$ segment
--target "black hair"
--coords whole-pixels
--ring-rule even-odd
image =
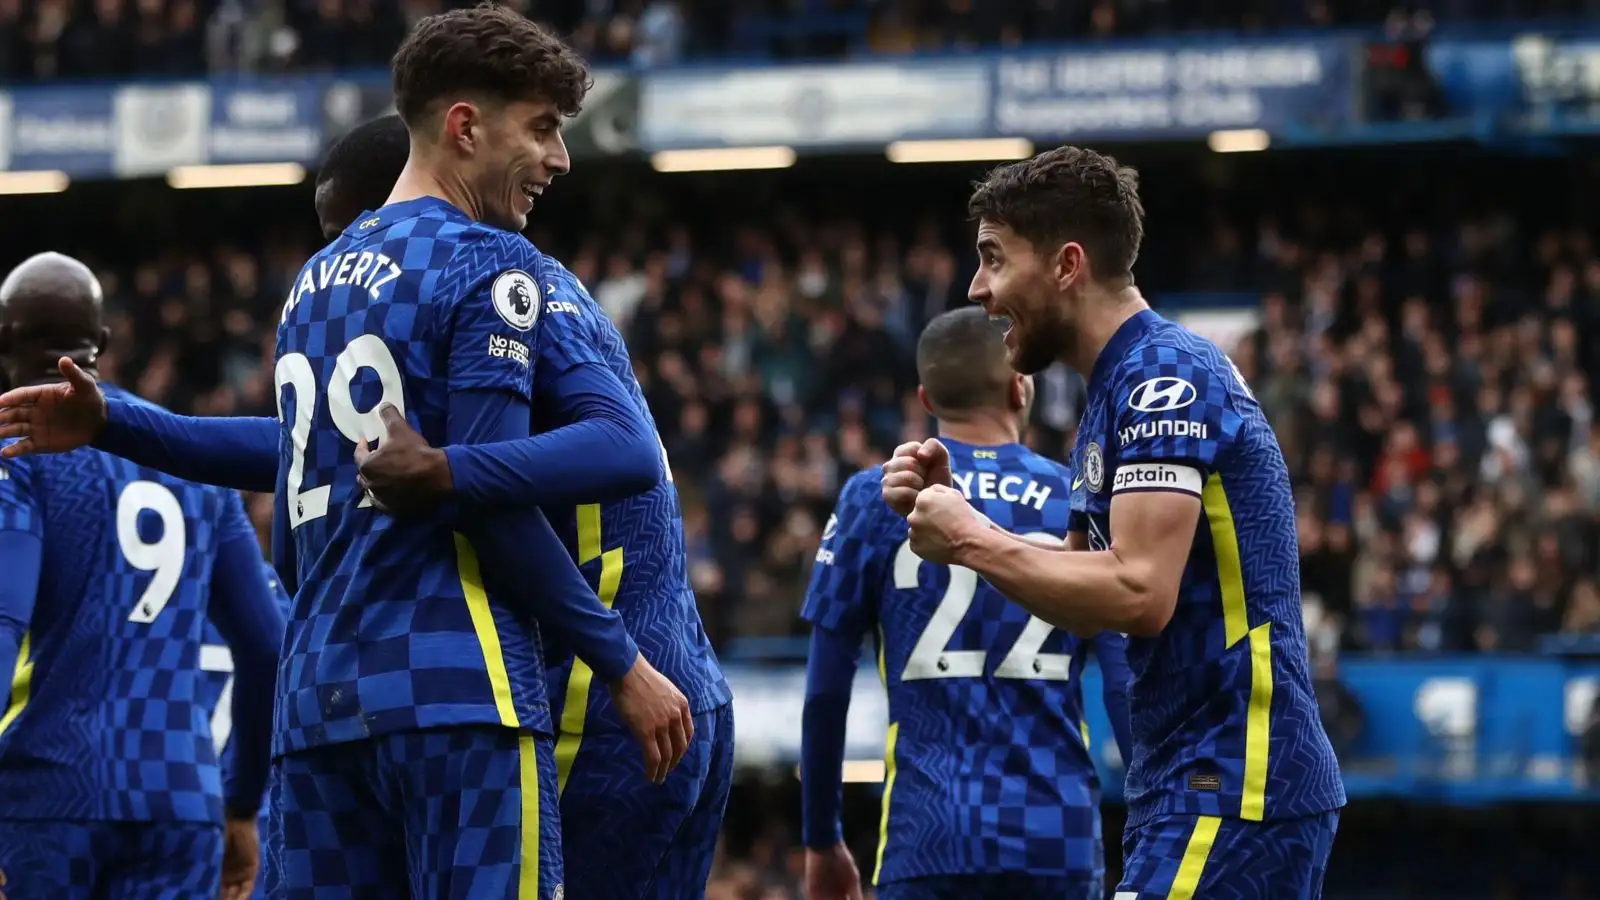
[[[1070,241],[1083,246],[1094,276],[1100,280],[1130,279],[1144,234],[1144,210],[1138,194],[1138,175],[1134,169],[1119,165],[1114,158],[1083,148],[1063,146],[1024,160],[997,167],[975,186],[967,207],[971,218],[1008,226],[1040,251],[1052,251]]]
[[[1002,331],[980,307],[962,308],[941,314],[928,323],[918,340],[916,360],[919,379],[936,416],[1004,407],[1007,398],[1006,391],[1013,372],[1009,365]]]

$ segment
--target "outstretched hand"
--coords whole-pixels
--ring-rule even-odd
[[[0,394],[0,439],[18,439],[0,450],[0,455],[10,458],[36,453],[61,453],[88,445],[97,437],[107,422],[106,400],[95,378],[66,357],[60,357],[58,369],[66,380],[58,383],[21,387]]]
[[[432,509],[445,499],[454,488],[447,457],[442,450],[432,447],[393,404],[384,403],[378,411],[387,433],[375,449],[370,449],[366,441],[356,443],[355,458],[358,468],[358,486],[372,497],[375,507],[396,514],[418,513]]]

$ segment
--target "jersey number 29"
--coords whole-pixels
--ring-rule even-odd
[[[949,583],[938,605],[914,646],[900,677],[902,681],[950,678],[976,678],[984,676],[987,650],[952,650],[947,647],[973,603],[979,578],[972,569],[951,565]],[[1070,679],[1071,654],[1040,652],[1054,627],[1037,617],[1030,617],[1028,623],[995,670],[994,677],[1027,680],[1066,681]],[[906,541],[899,549],[894,560],[893,576],[895,588],[905,590],[918,588],[922,561]]]
[[[385,403],[393,404],[403,416],[406,412],[401,371],[383,339],[370,333],[357,336],[339,353],[325,392],[330,418],[341,436],[353,443],[380,441],[386,430],[377,410]],[[331,484],[304,489],[305,464],[319,398],[316,377],[307,355],[289,352],[279,359],[275,368],[275,381],[279,404],[279,420],[284,421],[283,392],[286,386],[293,390],[295,413],[291,429],[291,464],[285,480],[287,511],[292,528],[327,515]],[[381,384],[381,398],[367,412],[356,411],[351,391],[355,377],[362,368],[372,369]],[[363,494],[358,506],[371,506],[371,498]]]

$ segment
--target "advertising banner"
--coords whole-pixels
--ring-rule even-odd
[[[119,88],[114,95],[114,142],[112,168],[117,177],[136,177],[162,174],[175,166],[207,163],[206,135],[209,129],[210,89],[201,83],[166,87],[142,86]]]
[[[927,61],[654,73],[643,76],[640,98],[640,142],[646,150],[773,145],[820,148],[877,145],[900,139],[974,137],[984,132],[990,91],[990,67],[978,58]]]
[[[1166,139],[1203,136],[1217,130],[1262,129],[1270,132],[1292,125],[1329,126],[1351,121],[1354,113],[1350,42],[1331,39],[1293,42],[1116,50],[1062,50],[1007,54],[996,59],[991,127],[992,134],[1059,140],[1087,137],[1106,139]]]
[[[211,163],[280,162],[314,163],[322,148],[322,86],[312,81],[263,81],[258,83],[219,85],[211,89],[209,152]]]
[[[14,91],[10,94],[12,110],[10,126],[10,170],[61,170],[71,175],[104,176],[111,172],[116,135],[113,125],[113,96],[111,91],[76,88],[42,88]]]

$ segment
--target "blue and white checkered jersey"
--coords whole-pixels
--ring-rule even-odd
[[[452,531],[453,512],[400,519],[377,513],[356,485],[355,442],[379,440],[385,432],[377,408],[392,402],[431,445],[446,444],[448,401],[453,391],[504,391],[527,399],[531,388],[531,346],[542,305],[535,280],[541,255],[520,235],[477,223],[443,200],[422,197],[365,214],[304,265],[287,300],[278,333],[276,377],[283,434],[280,447],[280,510],[290,528],[298,583],[279,672],[274,754],[403,730],[486,722],[550,733],[537,626],[484,586],[473,547]]]
[[[1101,866],[1099,784],[1088,750],[1079,679],[1085,664],[1084,644],[1011,603],[969,569],[929,564],[910,551],[906,521],[887,507],[881,496],[882,468],[876,466],[850,478],[825,529],[802,615],[816,626],[877,638],[879,671],[888,693],[887,777],[876,883],[971,873],[1099,874]],[[950,452],[954,484],[981,513],[1005,530],[1059,546],[1065,535],[1070,491],[1068,469],[1017,444],[984,448],[942,438]]]
[[[603,603],[614,608],[646,658],[684,693],[695,713],[709,712],[729,702],[732,696],[703,625],[687,573],[685,541],[679,497],[667,462],[665,479],[646,492],[616,502],[544,510]],[[544,257],[541,281],[546,285],[547,306],[536,343],[535,398],[541,395],[540,383],[579,365],[595,364],[608,368],[629,391],[629,398],[654,430],[655,422],[637,380],[623,336],[577,278],[551,257]],[[566,685],[560,725],[563,734],[576,735],[597,729],[617,731],[626,727],[614,710],[609,691],[591,690],[592,672],[582,661],[567,659],[551,674],[551,685]],[[534,424],[538,432],[569,423],[546,419],[547,404],[535,403]],[[564,752],[561,760],[563,776],[572,762]]]
[[[213,745],[223,766],[225,782],[229,775],[225,754],[233,729],[233,656],[223,637],[213,624],[207,623],[204,634],[204,644],[201,649],[199,663],[202,674],[200,702],[209,716]],[[268,585],[285,618],[289,616],[293,604],[270,563],[263,563]],[[264,802],[260,814],[261,822],[265,822],[268,810]]]
[[[222,822],[223,797],[217,758],[211,740],[200,663],[217,548],[236,536],[254,534],[236,492],[190,483],[87,447],[63,454],[27,456],[0,462],[0,528],[30,532],[42,540],[41,576],[34,607],[0,722],[0,819]],[[107,395],[143,403],[107,384]]]
[[[1072,495],[1072,530],[1086,532],[1091,550],[1107,550],[1111,539],[1111,505],[1117,493],[1170,490],[1199,497],[1203,508],[1170,623],[1154,638],[1130,638],[1127,657],[1134,676],[1130,699],[1134,749],[1126,780],[1130,827],[1169,814],[1225,816],[1256,820],[1304,816],[1342,807],[1345,798],[1339,770],[1313,695],[1301,607],[1297,527],[1289,476],[1275,435],[1240,372],[1215,344],[1147,310],[1129,319],[1108,342],[1094,365],[1074,450],[1074,467],[1082,476]]]

